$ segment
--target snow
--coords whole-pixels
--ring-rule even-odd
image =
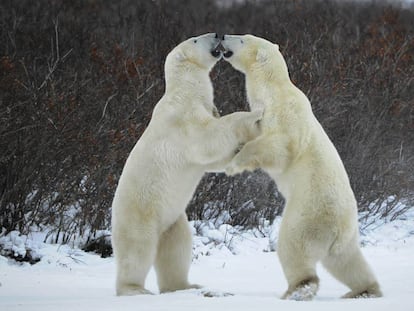
[[[20,236],[15,232],[0,238],[0,244],[7,245],[22,256],[27,245],[42,258],[38,264],[19,264],[0,255],[0,310],[4,311],[93,310],[158,310],[180,311],[185,310],[261,310],[319,311],[328,310],[365,310],[414,310],[414,216],[414,212],[409,211],[392,222],[387,219],[366,220],[367,226],[361,223],[361,228],[365,228],[361,237],[364,253],[377,275],[385,295],[384,298],[347,300],[338,298],[348,291],[346,287],[335,280],[319,265],[318,272],[321,282],[320,290],[314,300],[303,302],[282,300],[279,298],[284,292],[287,286],[276,253],[271,251],[272,245],[277,238],[277,232],[280,219],[275,220],[275,226],[246,231],[218,222],[192,222],[194,235],[193,262],[190,273],[190,281],[204,285],[205,289],[190,290],[171,293],[128,297],[116,297],[114,290],[115,266],[113,257],[103,259],[95,254],[83,252],[75,247],[42,243],[42,235]],[[151,269],[146,285],[149,290],[158,293],[155,272]]]
[[[242,5],[247,2],[256,2],[259,0],[216,0],[216,3],[219,7],[228,8],[234,5]],[[383,2],[391,4],[391,5],[400,6],[404,8],[412,8],[414,4],[414,0],[383,0]],[[348,0],[346,1],[353,2],[374,2],[377,0]],[[341,2],[346,0],[335,0],[339,2]]]

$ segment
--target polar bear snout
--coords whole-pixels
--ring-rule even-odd
[[[216,61],[222,57],[222,51],[220,45],[221,39],[217,33],[206,33],[208,34],[201,35],[197,37],[193,37],[187,40],[187,45],[186,50],[195,48],[195,51],[198,51],[199,55],[202,58],[205,52],[208,52]]]
[[[192,38],[192,40],[193,44],[198,45],[207,49],[214,58],[221,58],[222,54],[222,52],[220,48],[221,39],[220,39],[218,34],[216,33],[206,33],[208,34],[200,35],[202,36]]]
[[[210,52],[213,57],[217,58],[221,58],[223,54],[221,53],[223,53],[220,47],[221,39],[220,39],[218,34],[216,32],[214,35],[214,41],[213,48]]]
[[[231,44],[229,44],[229,35],[224,35],[223,35],[221,43],[224,49],[223,55],[226,59],[231,57],[234,53],[231,47]],[[227,40],[226,41],[226,36],[227,36]]]
[[[221,43],[224,49],[223,56],[227,59],[233,56],[236,50],[240,49],[244,43],[243,37],[242,36],[232,35],[223,35]]]
[[[219,48],[219,44],[217,47],[210,51],[211,55],[216,58],[220,58],[222,56],[222,52]]]

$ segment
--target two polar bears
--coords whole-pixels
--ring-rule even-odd
[[[350,287],[352,291],[345,297],[380,296],[379,285],[358,248],[358,233],[355,200],[343,165],[334,147],[313,115],[307,97],[290,82],[287,67],[276,45],[262,39],[251,36],[225,36],[221,42],[225,50],[224,57],[237,69],[245,73],[248,98],[254,112],[238,112],[218,119],[213,101],[213,90],[208,74],[221,55],[216,49],[220,42],[216,35],[209,34],[186,40],[170,52],[165,63],[166,92],[154,109],[151,122],[129,156],[122,173],[112,206],[112,240],[117,268],[117,295],[130,295],[148,293],[144,286],[146,276],[151,266],[155,266],[160,292],[199,287],[188,282],[188,275],[191,259],[191,237],[184,209],[205,171],[225,170],[230,174],[261,167],[274,177],[287,202],[281,227],[278,252],[289,286],[284,298],[305,300],[313,298],[319,286],[315,270],[316,263],[320,260],[335,277]],[[234,157],[240,146],[245,144],[240,152]],[[261,121],[263,108],[265,113]]]

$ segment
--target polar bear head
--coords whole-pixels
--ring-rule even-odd
[[[173,49],[167,56],[165,64],[165,73],[174,72],[181,68],[187,71],[193,72],[198,69],[209,72],[218,60],[222,57],[222,53],[219,49],[220,39],[216,33],[209,33],[196,37],[190,38],[182,42]]]
[[[277,78],[289,78],[287,66],[282,54],[280,53],[278,45],[264,39],[247,34],[248,35],[224,35],[221,43],[225,50],[223,55],[225,60],[232,64],[233,67],[243,73],[250,73],[255,71],[268,74]]]

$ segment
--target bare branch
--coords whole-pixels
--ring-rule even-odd
[[[102,114],[101,119],[97,122],[100,123],[104,118],[106,113],[107,107],[109,103],[114,97],[118,95],[118,93],[115,93],[113,94],[107,98],[104,108],[102,112]]]

